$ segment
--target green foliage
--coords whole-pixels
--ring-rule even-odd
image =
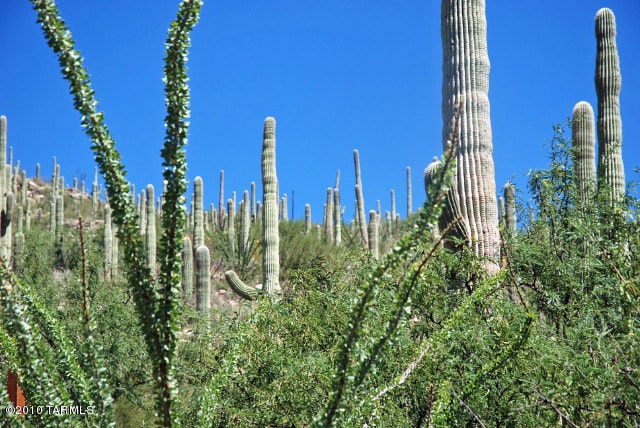
[[[478,258],[470,246],[443,244],[460,224],[455,217],[445,221],[442,216],[455,167],[455,145],[428,171],[428,203],[397,227],[403,234],[379,261],[362,249],[362,238],[350,236],[346,227],[339,248],[309,232],[302,221],[271,222],[280,244],[270,267],[256,262],[262,255],[266,222],[253,222],[246,251],[235,251],[224,230],[213,231],[206,235],[216,271],[209,275],[206,257],[197,260],[201,289],[220,281],[220,272],[232,267],[253,284],[269,269],[278,274],[282,290],[277,299],[263,299],[226,306],[218,305],[202,313],[182,303],[182,246],[191,251],[191,240],[185,239],[186,145],[189,98],[185,65],[190,33],[198,18],[200,0],[184,0],[170,28],[166,56],[167,134],[162,152],[166,191],[163,200],[158,279],[148,267],[136,214],[121,163],[89,85],[88,75],[52,0],[32,0],[50,45],[56,51],[105,180],[124,256],[125,276],[105,277],[103,229],[57,225],[57,238],[36,217],[30,229],[24,231],[23,256],[16,259],[16,273],[0,265],[0,364],[17,373],[30,403],[92,406],[97,412],[85,417],[33,415],[22,421],[27,425],[140,426],[152,420],[168,427],[179,420],[187,426],[555,426],[637,426],[640,422],[640,355],[637,338],[640,332],[640,245],[638,202],[627,194],[623,204],[611,203],[609,191],[581,198],[572,166],[573,153],[562,125],[555,126],[548,169],[532,171],[528,185],[536,218],[516,233],[506,233],[502,248],[502,271],[488,277],[486,260]],[[74,204],[68,195],[63,195],[67,218],[100,211],[90,202]],[[267,119],[264,140],[275,140],[275,122]],[[434,243],[433,228],[440,222],[441,239]],[[275,184],[275,170],[268,178]],[[193,278],[193,268],[184,274]]]

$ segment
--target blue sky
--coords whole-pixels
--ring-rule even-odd
[[[360,151],[366,210],[373,209],[381,199],[383,212],[390,209],[390,189],[395,189],[398,212],[406,216],[406,166],[412,169],[414,210],[424,201],[422,171],[435,155],[441,155],[441,80],[440,1],[323,0],[209,1],[203,7],[200,23],[193,32],[189,68],[192,97],[191,131],[187,152],[190,186],[195,175],[204,178],[205,206],[218,201],[219,171],[225,170],[226,199],[236,190],[239,199],[254,180],[261,200],[260,154],[263,121],[268,115],[277,118],[277,168],[281,193],[288,193],[291,214],[291,192],[295,192],[295,218],[303,217],[305,203],[311,203],[314,221],[321,221],[327,187],[333,186],[337,169],[341,171],[341,193],[346,222],[353,218],[354,186],[353,149]],[[635,118],[640,110],[640,2],[633,0],[541,0],[537,1],[487,0],[488,45],[491,64],[490,93],[495,168],[498,191],[510,179],[523,189],[529,169],[545,167],[553,123],[565,121],[577,101],[585,100],[597,107],[594,84],[595,54],[594,16],[600,7],[609,7],[616,13],[622,76],[623,157],[628,181],[639,177],[632,169],[640,164],[640,122]],[[61,0],[57,3],[84,57],[96,94],[123,158],[129,177],[138,191],[149,183],[161,187],[161,148],[164,135],[164,101],[162,75],[165,33],[177,9],[177,1],[157,0]],[[8,0],[0,17],[0,48],[2,52],[0,112],[8,117],[8,144],[14,147],[14,158],[33,176],[36,162],[42,165],[42,176],[50,177],[55,154],[67,184],[84,172],[89,187],[94,168],[93,157],[55,58],[45,42],[28,0]]]

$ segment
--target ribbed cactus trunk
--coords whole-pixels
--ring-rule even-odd
[[[220,170],[220,175],[219,200],[218,217],[218,224],[219,230],[223,230],[225,225],[225,221],[224,192],[224,170]]]
[[[309,235],[311,232],[311,227],[312,223],[311,218],[311,207],[309,203],[305,204],[305,234]]]
[[[236,243],[235,220],[236,215],[235,210],[235,205],[233,199],[228,199],[227,204],[227,210],[228,214],[227,223],[227,233],[230,251],[235,254],[236,250]]]
[[[332,243],[334,242],[334,238],[333,219],[334,215],[333,202],[333,190],[330,186],[328,189],[327,187],[327,192],[325,210],[325,235],[327,242]]]
[[[590,104],[585,101],[580,101],[574,107],[572,115],[572,131],[573,163],[575,180],[582,203],[589,203],[595,189],[596,179],[595,144],[596,146],[595,133],[594,112]]]
[[[506,231],[510,234],[515,234],[517,226],[516,210],[515,195],[515,188],[511,183],[507,183],[503,189],[505,208],[504,212],[505,218],[505,225]]]
[[[155,203],[154,205],[155,197],[153,185],[149,184],[146,191],[147,198],[146,205],[146,232],[145,236],[147,263],[152,273],[155,273],[156,265],[156,236],[155,213]]]
[[[97,215],[99,204],[99,199],[98,176],[98,170],[96,166],[94,173],[94,180],[92,184],[92,202],[93,216]]]
[[[434,240],[439,237],[440,231],[445,231],[452,223],[452,234],[457,237],[463,238],[466,245],[471,245],[470,239],[471,233],[468,221],[463,215],[458,202],[457,198],[454,197],[455,192],[455,188],[449,188],[445,197],[446,199],[442,214],[439,220],[437,229],[434,229]],[[430,193],[431,187],[435,181],[438,173],[443,166],[442,162],[435,156],[432,162],[427,167],[424,172],[424,184],[428,199],[433,202],[433,197]],[[449,246],[448,242],[446,245]]]
[[[288,221],[288,200],[286,192],[282,197],[281,202],[281,211],[282,221]]]
[[[201,313],[205,313],[210,309],[211,305],[210,301],[211,285],[210,260],[210,251],[205,245],[201,245],[196,250],[195,257],[196,263],[196,310]]]
[[[354,164],[356,180],[355,188],[356,198],[356,217],[358,224],[364,249],[368,248],[368,234],[365,214],[363,190],[362,188],[361,171],[360,166],[359,153],[356,148],[354,151]]]
[[[202,178],[198,176],[194,180],[193,214],[193,241],[194,249],[205,244],[205,240],[203,206],[203,182]]]
[[[251,182],[250,187],[250,195],[251,201],[250,212],[251,220],[254,222],[257,216],[256,197],[256,184],[255,182]]]
[[[622,201],[625,193],[625,176],[622,155],[622,126],[620,108],[621,75],[616,42],[616,23],[614,13],[609,8],[602,8],[597,12],[595,22],[595,29],[597,44],[595,82],[598,104],[598,185],[599,189],[606,188],[612,201],[618,203]]]
[[[333,206],[334,214],[333,212],[334,222],[334,235],[335,237],[334,242],[336,246],[340,246],[342,239],[342,230],[341,207],[339,187],[335,187],[333,191],[333,197],[334,201]]]
[[[279,252],[278,207],[276,159],[275,118],[269,117],[265,120],[263,134],[262,164],[263,196],[263,243],[264,247],[263,252],[263,289],[266,294],[271,296],[280,292],[279,273]]]
[[[442,0],[441,23],[443,54],[443,148],[447,149],[447,143],[459,104],[463,102],[458,123],[456,147],[456,174],[454,179],[452,197],[457,200],[462,214],[469,224],[473,248],[477,255],[498,261],[500,253],[496,193],[489,100],[488,96],[490,67],[487,46],[487,32],[484,0]],[[497,263],[489,263],[486,267],[491,274],[498,269]]]
[[[244,258],[247,254],[249,245],[250,229],[251,225],[250,206],[249,192],[246,189],[243,194],[243,200],[241,204],[240,227],[240,252]]]
[[[0,257],[2,257],[8,262],[10,258],[11,250],[11,233],[10,224],[12,207],[8,207],[8,184],[6,180],[6,175],[5,171],[6,165],[7,135],[7,121],[5,116],[0,116],[0,212],[1,216],[0,221]]]
[[[379,259],[379,227],[378,216],[375,210],[370,210],[369,214],[368,235],[368,246],[373,258],[377,260]]]
[[[194,252],[191,241],[189,237],[185,237],[183,241],[182,258],[183,263],[182,268],[182,283],[183,297],[185,302],[190,302],[193,293],[194,265],[194,258],[193,256]]]

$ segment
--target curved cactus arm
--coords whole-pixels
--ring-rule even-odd
[[[225,271],[225,278],[227,282],[232,289],[236,293],[241,297],[248,300],[255,300],[262,294],[262,290],[247,285],[242,282],[236,273],[232,270]]]

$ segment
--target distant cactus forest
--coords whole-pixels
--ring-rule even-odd
[[[621,81],[615,10],[594,10],[594,82],[597,106],[577,98],[567,123],[553,126],[546,168],[530,170],[526,187],[496,182],[490,106],[486,9],[484,0],[441,0],[442,116],[441,147],[424,160],[424,170],[400,170],[407,186],[389,191],[390,209],[384,211],[364,180],[359,149],[353,150],[353,170],[335,172],[335,181],[314,191],[326,196],[324,206],[307,204],[290,219],[294,198],[277,177],[282,150],[277,143],[281,125],[265,111],[264,124],[254,124],[257,144],[261,141],[261,161],[246,168],[260,168],[262,180],[239,191],[225,186],[225,170],[215,181],[187,168],[190,104],[187,64],[192,32],[205,8],[200,0],[182,0],[165,36],[165,138],[161,148],[163,187],[130,183],[107,118],[98,108],[99,91],[94,89],[82,56],[54,0],[30,0],[45,39],[57,61],[95,159],[95,173],[87,179],[64,180],[77,167],[46,158],[54,174],[41,175],[41,165],[23,165],[17,158],[30,148],[12,144],[11,117],[0,117],[0,312],[0,372],[3,426],[377,427],[640,426],[640,228],[632,162],[625,169],[620,97]],[[345,211],[344,194],[355,195],[355,206]],[[220,198],[206,200],[205,188],[216,189]],[[353,187],[340,182],[346,174],[356,179]]]

